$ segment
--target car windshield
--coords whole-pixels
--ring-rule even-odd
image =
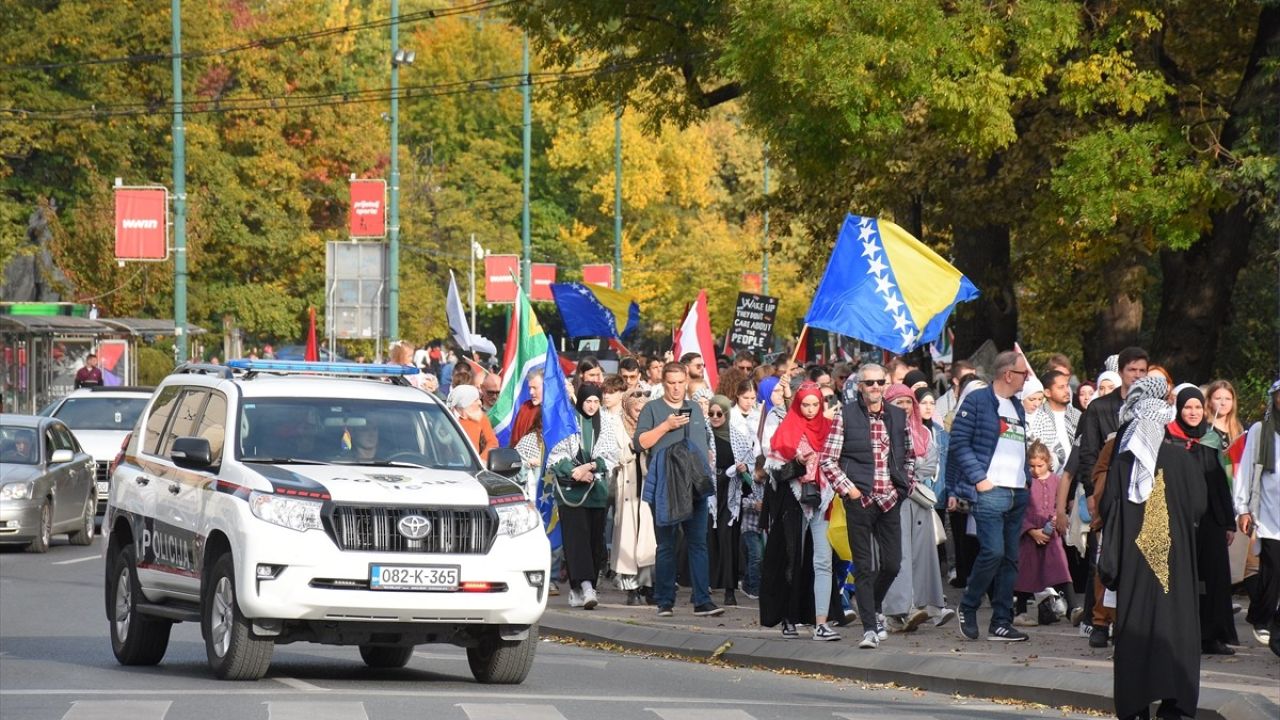
[[[61,420],[72,430],[110,430],[129,431],[133,429],[138,418],[148,403],[149,397],[90,396],[66,399],[53,415]]]
[[[39,455],[37,447],[35,431],[29,428],[3,427],[0,431],[0,463],[34,465],[38,463]]]
[[[243,462],[304,463],[411,466],[476,471],[479,467],[466,437],[441,406],[425,403],[378,400],[307,398],[252,398],[242,404],[238,421],[237,458]]]

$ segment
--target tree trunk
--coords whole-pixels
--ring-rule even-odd
[[[981,293],[978,299],[957,306],[952,321],[955,335],[954,350],[956,359],[968,358],[988,339],[993,341],[998,351],[1011,350],[1017,338],[1018,313],[1010,255],[1010,228],[1005,225],[988,225],[971,229],[956,228],[953,243],[956,267],[970,279]]]
[[[1107,307],[1097,315],[1094,327],[1085,333],[1084,344],[1085,369],[1090,377],[1094,377],[1103,367],[1106,356],[1119,353],[1124,347],[1139,345],[1144,311],[1142,299],[1142,278],[1145,273],[1144,264],[1135,263],[1124,265],[1117,262],[1103,268],[1106,285],[1109,289]]]
[[[1186,251],[1162,253],[1161,262],[1164,273],[1161,308],[1156,325],[1153,358],[1167,366],[1175,378],[1198,382],[1211,379],[1222,329],[1231,314],[1231,301],[1238,274],[1248,260],[1248,248],[1258,222],[1257,213],[1252,213],[1243,191],[1237,191],[1237,201],[1230,206],[1212,214],[1212,228]],[[1280,56],[1280,5],[1265,5],[1260,15],[1253,48],[1219,142],[1229,151],[1264,118],[1270,118],[1270,123],[1262,122],[1267,131],[1262,142],[1269,145],[1276,137],[1274,116],[1267,111],[1273,108],[1278,84],[1274,74],[1263,72],[1263,64]]]

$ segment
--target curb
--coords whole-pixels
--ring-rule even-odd
[[[931,692],[1006,699],[1052,706],[1069,706],[1111,714],[1113,710],[1111,675],[1030,667],[984,667],[982,677],[973,677],[975,662],[942,656],[908,655],[860,650],[845,643],[818,643],[741,637],[723,633],[698,633],[583,617],[548,609],[539,622],[543,632],[583,641],[612,643],[633,650],[670,653],[696,659],[708,659],[727,642],[731,646],[719,655],[723,660],[740,665],[813,672],[870,683],[893,683]],[[1208,688],[1201,690],[1197,720],[1275,720],[1280,717],[1280,706],[1257,693]]]

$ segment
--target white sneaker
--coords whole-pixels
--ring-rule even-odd
[[[1026,613],[1022,613],[1015,616],[1013,620],[1013,625],[1020,627],[1035,627],[1039,625],[1038,619],[1033,617]]]
[[[570,587],[569,594],[569,605],[571,608],[584,607],[585,600],[584,597],[584,593],[580,590],[576,590]]]
[[[1271,635],[1269,630],[1263,627],[1253,626],[1253,636],[1258,643],[1264,646],[1270,645]]]
[[[590,582],[582,582],[582,594],[583,602],[582,607],[587,610],[592,610],[596,608],[598,604],[598,594]]]
[[[1057,617],[1062,618],[1067,617],[1068,610],[1066,602],[1063,597],[1059,596],[1054,600],[1054,612]]]
[[[822,623],[815,626],[812,635],[812,640],[819,641],[837,641],[841,639],[839,633],[832,628],[826,623]]]
[[[948,608],[942,608],[938,615],[933,619],[933,626],[940,627],[951,621],[956,616],[956,612],[952,609]]]
[[[886,619],[883,614],[877,613],[876,620],[876,633],[877,639],[882,641],[888,639],[888,631],[886,625]]]
[[[1093,628],[1091,624],[1087,622],[1081,622],[1079,625],[1079,637],[1088,638],[1092,635]]]
[[[879,639],[876,631],[869,630],[864,632],[864,636],[858,647],[862,649],[876,649],[879,645]]]

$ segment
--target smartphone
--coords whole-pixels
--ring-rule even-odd
[[[683,407],[678,410],[676,414],[687,417],[691,416],[692,412],[692,407]]]

